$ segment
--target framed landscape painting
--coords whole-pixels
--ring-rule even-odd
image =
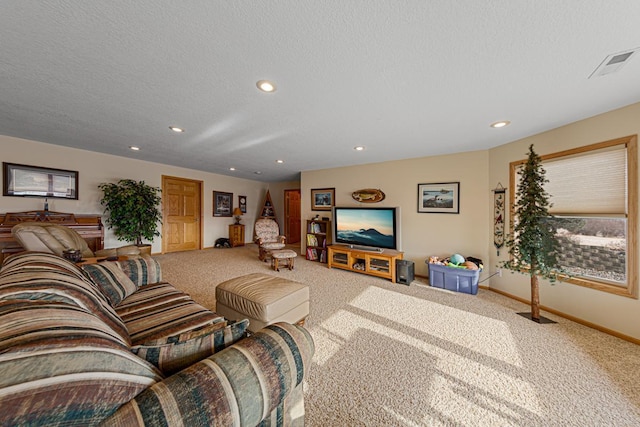
[[[322,189],[312,189],[311,194],[312,210],[331,210],[334,205],[335,195],[335,188],[326,188]]]
[[[447,183],[432,183],[418,184],[418,213],[446,213],[459,214],[460,182],[449,182]]]

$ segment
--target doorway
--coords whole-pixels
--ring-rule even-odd
[[[284,223],[286,242],[289,244],[299,243],[301,240],[301,196],[300,189],[284,190],[284,207],[285,223]]]
[[[202,237],[203,233],[202,218],[202,191],[203,185],[202,181],[192,180],[162,175],[162,208],[163,216],[162,239],[162,253],[202,249]]]

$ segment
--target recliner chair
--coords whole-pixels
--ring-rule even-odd
[[[130,256],[140,255],[140,249],[134,245],[129,245],[118,248],[100,250],[93,252],[88,246],[87,242],[73,229],[60,225],[50,223],[36,222],[23,222],[12,227],[11,232],[13,236],[21,245],[25,250],[30,251],[46,252],[58,255],[63,257],[63,251],[75,249],[80,250],[83,258],[100,257],[119,256],[123,255]]]

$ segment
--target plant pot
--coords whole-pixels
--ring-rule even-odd
[[[142,245],[137,245],[140,251],[140,255],[151,255],[152,244],[144,244]]]

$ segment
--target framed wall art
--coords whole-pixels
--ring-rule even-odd
[[[335,188],[325,188],[323,189],[311,189],[311,194],[312,210],[316,210],[320,211],[325,210],[331,210],[334,205],[335,201]]]
[[[459,214],[460,182],[448,182],[446,183],[432,183],[418,184],[418,213],[444,213]]]
[[[231,217],[233,210],[233,193],[213,191],[213,217]]]
[[[70,199],[78,200],[78,171],[73,171],[10,163],[3,162],[3,196],[28,197],[40,197]]]

